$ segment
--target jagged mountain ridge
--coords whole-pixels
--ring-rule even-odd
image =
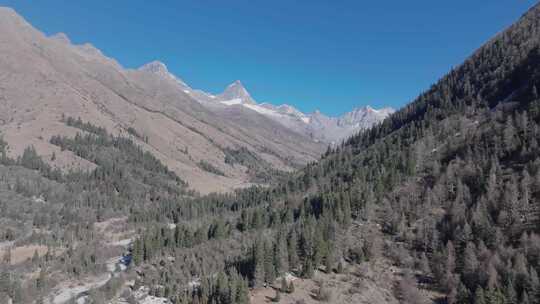
[[[290,105],[284,104],[277,106],[270,103],[257,103],[239,80],[234,81],[220,94],[216,95],[193,89],[176,76],[169,72],[165,64],[157,60],[141,66],[139,70],[156,74],[162,77],[175,80],[185,92],[195,99],[214,111],[222,114],[223,106],[241,106],[268,117],[290,129],[318,141],[326,143],[336,143],[347,138],[361,130],[366,129],[380,122],[395,111],[389,107],[377,110],[369,106],[356,108],[338,117],[327,116],[318,111],[311,113],[304,113]]]
[[[105,128],[113,134],[128,134],[127,129],[134,129],[142,137],[133,139],[145,149],[153,153],[195,189],[204,193],[212,191],[226,191],[251,184],[253,173],[249,173],[246,167],[226,165],[225,160],[227,152],[245,148],[270,167],[287,171],[314,160],[326,149],[327,144],[355,133],[359,128],[338,126],[338,118],[322,119],[317,113],[305,114],[288,105],[257,104],[240,82],[233,83],[223,93],[215,95],[191,88],[180,78],[169,72],[165,64],[158,61],[151,62],[137,69],[127,69],[89,43],[78,45],[72,43],[66,34],[60,33],[48,37],[34,28],[12,9],[0,7],[0,55],[0,77],[3,81],[0,88],[0,133],[9,144],[11,156],[20,155],[26,146],[33,145],[40,155],[56,166],[67,170],[71,168],[93,169],[96,165],[68,151],[61,151],[47,141],[54,135],[73,136],[79,131],[60,122],[62,116],[79,117],[83,120]],[[210,164],[224,175],[217,175],[201,168],[201,162]],[[55,160],[49,160],[54,153]]]

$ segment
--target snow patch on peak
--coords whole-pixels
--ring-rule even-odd
[[[221,101],[222,104],[229,106],[233,105],[237,105],[242,104],[242,100],[238,98],[236,98],[234,99]]]
[[[241,81],[237,80],[227,86],[221,94],[215,95],[199,90],[193,89],[168,71],[167,66],[159,61],[153,61],[142,66],[137,70],[159,75],[165,79],[171,79],[180,84],[182,91],[204,105],[216,110],[231,106],[243,108],[265,116],[300,134],[310,137],[313,141],[331,143],[340,141],[364,129],[369,128],[385,119],[389,115],[395,111],[391,108],[376,109],[368,105],[356,108],[338,117],[326,115],[317,109],[313,113],[307,114],[288,104],[277,105],[269,103],[256,103],[243,85]]]
[[[374,124],[381,121],[389,115],[393,113],[395,109],[389,108],[375,109],[368,105],[368,106],[353,109],[352,111],[345,114],[338,118],[338,122],[337,122],[339,126],[352,126],[363,129],[370,127]]]
[[[286,114],[303,115],[300,111],[293,107],[289,105],[285,104],[278,106],[277,109],[280,112]]]
[[[232,84],[228,85],[224,92],[217,97],[221,100],[224,100],[241,99],[242,103],[251,104],[256,104],[256,103],[252,98],[248,92],[239,80],[235,80]]]
[[[268,103],[260,103],[259,106],[272,110],[276,110],[276,106],[272,104]]]
[[[268,103],[263,103],[256,105],[251,105],[248,107],[262,114],[272,115],[272,116],[299,120],[306,124],[309,123],[310,119],[308,116],[292,106],[287,104],[283,104],[278,106]]]
[[[232,83],[228,85],[223,93],[223,94],[227,93],[239,95],[249,95],[249,94],[243,85],[240,80],[237,80]]]
[[[294,107],[287,104],[282,104],[276,108],[276,111],[281,114],[296,118],[307,124],[308,122],[309,124],[310,119],[307,115],[302,112]]]

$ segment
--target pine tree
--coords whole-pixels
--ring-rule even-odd
[[[452,242],[448,240],[445,252],[446,257],[445,262],[445,267],[444,282],[446,290],[449,291],[458,288],[454,279],[454,274],[456,267],[456,253]]]
[[[531,304],[531,302],[530,302],[528,294],[526,290],[524,290],[521,297],[521,302],[519,303],[524,304]]]
[[[533,303],[537,303],[540,299],[540,280],[536,271],[534,267],[530,267],[529,273],[530,283],[530,289],[529,300]]]
[[[137,239],[135,239],[132,250],[132,257],[134,265],[139,266],[141,263],[143,259],[143,250],[140,237],[139,239],[138,237]]]
[[[288,240],[287,246],[287,250],[289,261],[289,269],[295,269],[298,264],[299,259],[298,254],[297,247],[298,249],[298,242],[297,238],[296,231],[293,229]]]
[[[245,210],[242,210],[240,218],[239,229],[241,231],[246,231],[249,229],[250,225],[250,220],[248,212],[244,209]]]
[[[463,272],[464,280],[467,286],[475,286],[477,282],[477,270],[479,266],[478,258],[477,258],[475,245],[471,242],[468,242],[464,251],[463,260]]]
[[[420,260],[419,265],[420,263],[420,271],[426,276],[430,276],[431,274],[431,267],[430,267],[428,259],[425,252],[422,252],[420,256]]]
[[[486,294],[485,299],[486,297],[486,303],[493,304],[505,304],[506,302],[506,298],[505,296],[500,289],[496,288],[497,289],[489,289]]]
[[[513,121],[512,116],[508,116],[505,127],[504,126],[503,137],[503,141],[505,149],[507,152],[511,152],[515,150],[517,144],[516,141],[517,135],[516,137],[516,132]]]
[[[237,291],[238,293],[237,287],[238,281],[241,280],[240,276],[236,273],[234,273],[229,276],[228,285],[228,297],[227,301],[230,303],[235,303],[235,302],[237,298]]]
[[[471,296],[470,292],[464,284],[460,281],[459,281],[457,289],[457,303],[470,303],[470,296]]]
[[[504,293],[506,297],[506,301],[505,304],[518,304],[517,299],[517,294],[512,280],[509,280],[505,287],[505,291]]]
[[[314,268],[312,260],[308,257],[306,257],[302,268],[302,276],[305,278],[312,278],[314,274]]]
[[[326,253],[327,244],[326,243],[321,232],[317,232],[315,236],[314,250],[313,255],[313,263],[314,267],[317,267],[322,264],[322,260]]]
[[[229,289],[228,291],[229,284],[227,278],[223,272],[219,272],[216,281],[216,285],[215,289],[217,294],[216,295],[217,298],[220,303],[228,303]]]
[[[257,239],[254,244],[252,249],[253,271],[253,286],[260,286],[265,280],[266,275],[265,274],[265,257],[264,246],[261,240]]]
[[[344,228],[345,228],[349,227],[351,223],[352,217],[351,205],[349,196],[347,196],[346,199],[344,199],[342,207],[343,211],[343,224]]]
[[[274,263],[277,273],[281,273],[289,271],[289,260],[286,236],[285,230],[280,230],[277,236],[276,242],[274,246],[275,255],[276,259]]]
[[[275,255],[276,252],[273,250],[273,246],[267,242],[265,242],[264,247],[264,271],[265,275],[264,279],[268,284],[272,284],[274,281],[276,277],[276,271],[275,264],[274,264],[277,259]]]
[[[337,272],[338,274],[342,274],[344,272],[344,268],[343,263],[342,261],[339,261],[337,268]]]
[[[249,298],[247,282],[245,280],[241,279],[237,281],[236,286],[237,290],[236,295],[236,301],[233,303],[244,304],[248,304],[249,302]]]
[[[325,269],[328,274],[332,272],[334,265],[335,261],[334,252],[334,246],[330,245],[329,245],[326,252],[327,252],[325,259]]]
[[[487,304],[486,301],[484,291],[482,287],[477,287],[476,291],[475,292],[474,300],[474,304]]]
[[[287,279],[284,277],[282,277],[281,281],[281,285],[280,290],[283,292],[288,292],[288,288]]]

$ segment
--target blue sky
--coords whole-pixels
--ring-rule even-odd
[[[459,64],[480,45],[519,18],[535,1],[530,0],[380,1],[298,1],[286,0],[266,1],[250,0],[207,1],[203,0],[185,1],[68,1],[51,0],[45,1],[0,1],[0,5],[11,6],[36,27],[47,34],[65,32],[74,43],[90,42],[126,67],[133,68],[155,59],[165,62],[171,71],[193,87],[216,93],[235,80],[240,79],[258,102],[288,103],[308,112],[318,109],[329,114],[336,115],[362,105],[401,107],[427,88],[451,68]]]

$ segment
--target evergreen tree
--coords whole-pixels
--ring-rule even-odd
[[[286,238],[286,234],[285,230],[280,230],[277,236],[276,241],[274,245],[275,256],[276,260],[274,262],[277,273],[281,273],[289,271],[289,260],[287,244]]]
[[[283,292],[288,292],[288,286],[287,279],[284,277],[282,277],[281,281],[281,285],[280,290]]]
[[[331,273],[333,269],[335,261],[334,252],[334,246],[330,245],[329,245],[326,251],[325,263],[325,267],[326,273]]]
[[[140,238],[136,238],[133,244],[132,253],[133,264],[137,266],[140,265],[143,259],[143,247],[141,243],[141,239]]]
[[[504,292],[506,299],[505,304],[517,304],[518,302],[516,291],[512,280],[509,280],[505,287],[505,291]]]
[[[344,268],[343,263],[342,261],[339,261],[337,268],[337,272],[338,274],[342,274],[344,272]]]
[[[267,242],[265,242],[264,247],[264,259],[263,264],[264,262],[264,275],[265,273],[264,279],[268,284],[272,284],[274,281],[276,277],[276,271],[275,264],[274,264],[277,259],[275,256],[275,252],[276,251],[272,250],[273,246]]]
[[[253,286],[260,286],[264,282],[266,277],[265,272],[265,257],[264,246],[261,240],[257,239],[254,244],[252,249],[253,271]]]
[[[302,277],[307,278],[312,278],[314,274],[314,268],[312,260],[310,258],[306,258],[304,261],[304,263],[302,269]]]
[[[487,304],[485,297],[484,291],[482,287],[477,287],[476,291],[475,292],[474,300],[474,304]]]
[[[245,280],[241,279],[237,281],[236,286],[237,290],[236,295],[236,301],[233,303],[244,304],[248,304],[249,302],[249,298],[247,282]]]
[[[476,247],[472,242],[468,242],[464,251],[463,262],[463,270],[464,280],[467,286],[471,286],[472,287],[476,286],[477,282],[477,272],[479,264],[476,254]]]
[[[505,304],[506,302],[506,298],[502,291],[501,290],[497,288],[498,289],[489,289],[486,294],[485,299],[486,297],[486,303],[493,304]]]
[[[293,229],[290,234],[287,245],[287,250],[289,261],[289,269],[295,269],[299,262],[298,251],[298,243],[296,231]]]

